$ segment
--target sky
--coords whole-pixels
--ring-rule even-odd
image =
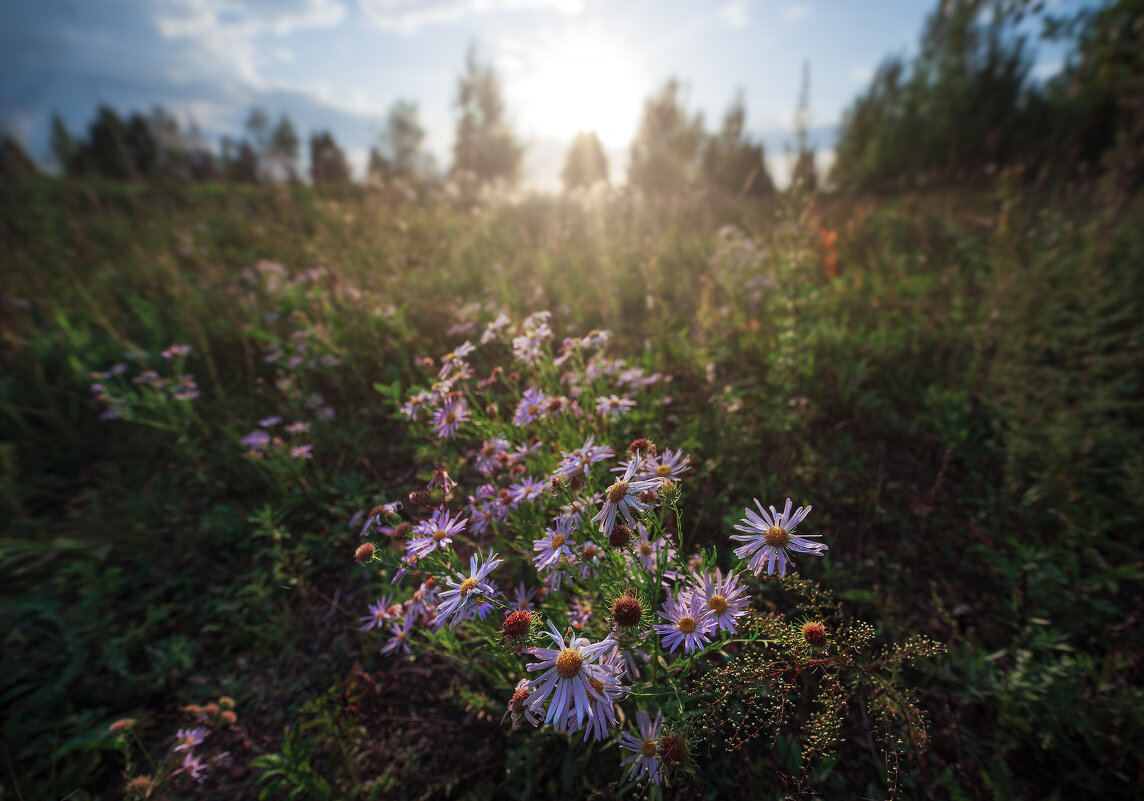
[[[620,182],[645,99],[673,76],[683,82],[688,109],[702,113],[709,130],[716,129],[738,92],[746,102],[748,135],[764,144],[772,172],[783,183],[804,62],[809,64],[811,143],[818,148],[820,168],[829,164],[841,115],[886,56],[913,53],[932,0],[499,0],[8,0],[0,5],[0,129],[20,140],[39,163],[51,163],[48,133],[51,114],[58,111],[74,133],[84,131],[101,103],[126,113],[162,104],[185,124],[193,120],[210,139],[239,135],[252,106],[289,115],[304,139],[317,130],[330,130],[360,175],[395,101],[415,101],[427,132],[426,147],[442,170],[449,168],[455,126],[457,82],[471,44],[501,75],[510,120],[526,148],[523,180],[534,189],[555,189],[568,144],[579,130],[596,130],[605,145],[614,182]],[[1060,46],[1037,45],[1034,74],[1046,78],[1060,68],[1065,53]]]

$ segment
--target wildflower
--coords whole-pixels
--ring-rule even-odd
[[[582,446],[569,452],[562,452],[562,461],[554,472],[554,476],[570,478],[577,473],[582,473],[584,477],[588,477],[591,464],[614,456],[614,450],[609,446],[594,446],[594,435],[589,435]]]
[[[527,685],[533,692],[527,706],[534,710],[549,700],[545,722],[556,722],[558,729],[565,729],[574,712],[578,726],[583,724],[584,719],[589,713],[589,698],[597,700],[602,697],[589,682],[595,672],[605,675],[603,671],[590,671],[590,667],[613,645],[609,638],[593,644],[584,637],[574,638],[567,642],[550,620],[546,634],[557,648],[532,648],[530,652],[540,660],[528,665],[530,671],[545,671]]]
[[[446,495],[452,491],[457,485],[456,481],[451,478],[447,470],[443,467],[436,467],[430,480],[427,484],[427,490],[431,491],[438,488]]]
[[[803,625],[802,632],[804,641],[813,647],[820,648],[826,646],[826,633],[825,626],[820,622],[812,621],[808,621]]]
[[[310,429],[310,423],[301,421],[297,421],[286,426],[285,431],[292,434],[307,433]]]
[[[441,367],[438,373],[438,378],[444,378],[452,372],[457,367],[462,364],[465,357],[476,349],[469,341],[465,341],[464,343],[453,351],[444,355],[441,359]]]
[[[430,394],[424,391],[420,391],[414,396],[408,399],[402,407],[401,411],[409,420],[417,420],[422,407],[431,400]]]
[[[615,703],[627,690],[619,683],[619,676],[606,671],[595,671],[588,677],[588,683],[597,694],[589,697],[588,716],[583,741],[585,742],[591,737],[597,741],[601,741],[607,738],[609,730],[616,727]],[[570,732],[577,730],[572,725],[572,714],[570,710],[566,728]]]
[[[634,456],[639,453],[647,454],[649,458],[654,458],[657,453],[657,448],[654,442],[645,438],[637,438],[630,443],[627,449],[629,455]]]
[[[658,482],[654,480],[633,481],[633,476],[639,459],[633,458],[623,476],[612,484],[606,495],[606,501],[596,516],[592,518],[592,522],[601,521],[600,529],[605,536],[609,535],[615,523],[617,512],[621,512],[630,527],[635,524],[630,510],[644,511],[650,508],[636,497],[642,491],[653,488]]]
[[[572,558],[572,548],[575,544],[571,539],[574,529],[574,524],[567,518],[560,517],[555,519],[555,529],[548,527],[543,538],[534,540],[534,549],[535,554],[533,561],[538,570],[546,570],[556,565],[561,557]]]
[[[486,344],[494,339],[497,333],[509,325],[510,319],[505,313],[500,312],[494,321],[488,323],[480,339],[480,344]]]
[[[569,617],[570,624],[577,629],[583,629],[586,624],[593,618],[594,614],[592,604],[579,597],[573,600],[571,613]]]
[[[235,711],[231,709],[227,709],[220,713],[220,720],[223,725],[234,725],[237,721],[237,715]]]
[[[744,510],[746,517],[734,528],[747,534],[731,535],[730,539],[748,543],[734,550],[735,555],[742,560],[749,557],[748,568],[758,576],[765,564],[769,575],[774,573],[777,561],[780,576],[785,575],[788,559],[793,565],[793,559],[788,552],[793,551],[819,556],[829,547],[822,543],[813,542],[809,538],[821,535],[794,535],[793,530],[809,513],[812,507],[800,507],[791,515],[792,501],[788,497],[784,510],[780,515],[772,505],[769,515],[758,499],[754,499],[758,509],[758,513],[748,507]]]
[[[531,627],[532,619],[532,614],[527,608],[519,608],[507,615],[502,625],[502,631],[505,637],[510,639],[519,640],[523,639],[528,634]]]
[[[354,560],[362,564],[363,564],[371,560],[376,549],[373,543],[369,542],[365,542],[356,548],[354,555]]]
[[[481,565],[479,552],[470,557],[470,575],[466,579],[461,573],[456,574],[460,581],[452,577],[447,580],[449,588],[440,594],[441,601],[433,624],[439,629],[448,623],[452,627],[464,614],[479,596],[493,594],[495,590],[485,578],[502,562],[492,552],[485,564]]]
[[[277,425],[282,422],[282,418],[278,416],[274,415],[265,418],[259,421],[258,425],[264,428],[269,428]]]
[[[662,480],[669,479],[674,479],[691,469],[690,465],[691,457],[678,450],[667,448],[662,455],[645,458],[641,467],[642,473],[641,478],[650,477],[655,477]]]
[[[270,434],[262,429],[255,429],[242,438],[241,443],[249,449],[253,451],[262,451],[268,446],[271,440]]]
[[[645,525],[638,524],[638,530],[641,538],[636,542],[633,551],[634,558],[648,571],[653,573],[657,572],[660,564],[671,559],[675,550],[670,548],[664,539],[651,540]]]
[[[462,618],[469,620],[474,619],[482,621],[493,611],[494,607],[492,600],[489,596],[497,594],[499,590],[497,586],[494,582],[489,582],[490,591],[488,595],[479,595],[474,597],[468,609],[462,614]]]
[[[618,626],[628,628],[638,626],[643,616],[643,608],[639,598],[630,590],[628,594],[622,595],[615,601],[612,607],[612,618]]]
[[[181,751],[189,749],[201,743],[208,732],[205,727],[196,727],[192,729],[179,729],[176,733],[176,744],[173,749],[175,751]]]
[[[359,619],[364,623],[359,630],[364,631],[374,628],[380,628],[383,623],[395,618],[400,610],[398,606],[393,604],[391,597],[386,596],[369,605],[368,609],[369,613]]]
[[[362,537],[372,528],[376,525],[380,525],[384,519],[389,518],[396,522],[397,518],[397,514],[402,505],[400,502],[390,502],[373,507],[369,512],[368,516],[361,532]]]
[[[307,444],[291,448],[289,454],[291,458],[298,459],[312,459],[312,445]]]
[[[496,512],[487,503],[470,506],[470,520],[472,524],[469,530],[472,535],[481,535],[488,529],[497,518]]]
[[[602,396],[597,398],[596,407],[597,413],[604,417],[609,417],[613,419],[617,419],[628,412],[636,403],[628,398],[621,398],[613,394],[606,398]]]
[[[439,438],[454,438],[461,423],[469,420],[469,415],[463,398],[454,398],[446,401],[444,405],[437,409],[434,414],[433,423],[434,431]]]
[[[381,647],[380,651],[381,655],[406,654],[410,652],[410,648],[407,638],[414,619],[409,616],[405,616],[402,621],[393,624],[390,629],[391,637],[385,645]]]
[[[622,548],[630,542],[631,536],[631,531],[629,527],[622,524],[615,525],[608,537],[609,543],[613,548]]]
[[[220,707],[224,709],[232,709],[236,706],[232,697],[226,696],[221,696],[218,701]]]
[[[561,515],[571,520],[577,526],[588,511],[602,500],[602,496],[598,493],[588,498],[580,498],[574,499],[561,507]]]
[[[688,654],[700,649],[711,641],[711,636],[714,626],[713,614],[706,606],[703,596],[698,593],[692,593],[689,597],[685,596],[678,598],[669,595],[659,613],[668,623],[655,625],[655,630],[663,637],[663,643],[672,653],[681,643]]]
[[[499,464],[498,457],[507,452],[512,445],[506,440],[501,438],[495,438],[483,442],[481,447],[477,452],[475,467],[482,475],[489,476],[496,472]]]
[[[193,754],[193,752],[187,752],[184,756],[179,767],[170,774],[168,778],[172,778],[181,774],[185,774],[195,781],[200,781],[202,777],[207,771],[207,767],[200,757]]]
[[[318,420],[324,422],[333,420],[336,416],[336,412],[332,407],[324,406],[318,411]]]
[[[530,386],[524,393],[516,409],[513,420],[514,424],[518,426],[524,426],[530,424],[539,418],[545,412],[545,407],[550,399],[544,392]]]
[[[161,356],[166,360],[170,360],[175,357],[185,357],[191,353],[191,347],[187,345],[176,345],[178,344],[170,346],[161,352]]]
[[[511,715],[513,731],[519,729],[522,720],[525,720],[535,727],[539,725],[540,721],[533,713],[526,703],[532,693],[527,679],[522,678],[517,684],[512,697],[508,703],[506,717]]]
[[[621,766],[632,764],[628,779],[639,780],[645,777],[652,783],[657,785],[661,782],[662,774],[658,757],[660,729],[662,725],[661,713],[657,712],[655,718],[651,719],[646,711],[638,710],[636,714],[637,734],[625,732],[621,734],[619,742],[620,747],[632,752],[631,756],[621,762]]]
[[[510,485],[509,490],[512,501],[514,507],[522,502],[532,502],[540,498],[548,488],[545,482],[533,479],[531,477],[525,476],[521,482]]]
[[[513,591],[513,605],[515,609],[522,610],[531,609],[537,592],[535,588],[529,589],[521,581]]]
[[[467,521],[459,515],[454,518],[446,508],[440,508],[435,511],[430,519],[420,522],[414,532],[422,535],[408,542],[409,550],[419,558],[423,557],[439,547],[444,552],[451,543],[453,536],[462,532],[467,525]]]
[[[736,631],[736,618],[744,615],[749,604],[746,587],[738,583],[738,577],[732,570],[725,577],[718,568],[713,576],[709,574],[701,578],[699,587],[695,589],[695,595],[700,596],[712,615],[712,624],[717,629],[722,629],[732,633]]]

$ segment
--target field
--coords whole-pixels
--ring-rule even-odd
[[[1144,204],[1082,188],[1050,195],[1004,181],[993,191],[853,197],[787,195],[766,203],[704,193],[655,200],[618,191],[476,204],[443,190],[395,194],[362,187],[167,187],[37,179],[0,185],[0,359],[0,616],[5,621],[0,680],[5,799],[120,798],[130,777],[152,774],[194,706],[233,698],[233,722],[210,711],[213,743],[230,758],[169,798],[609,798],[621,795],[692,798],[1131,798],[1144,781],[1142,521],[1144,478]],[[512,324],[546,309],[556,338],[610,329],[610,352],[663,379],[605,431],[618,452],[639,436],[690,453],[694,468],[682,480],[681,541],[719,551],[722,568],[732,566],[730,534],[752,498],[815,506],[810,528],[830,544],[825,558],[800,560],[797,580],[749,576],[756,612],[795,616],[801,594],[832,593],[846,619],[870,623],[873,648],[923,636],[942,645],[888,670],[886,684],[913,693],[917,706],[897,709],[905,734],[876,744],[864,698],[847,707],[836,742],[810,766],[803,711],[772,736],[695,748],[692,769],[664,789],[627,783],[616,746],[500,722],[512,689],[458,649],[381,656],[379,632],[358,630],[383,582],[354,561],[365,512],[424,487],[432,454],[399,406],[435,377],[437,360],[505,311]],[[268,416],[309,424],[272,457],[252,458],[249,437]],[[130,382],[147,369],[177,383]],[[715,653],[691,667],[698,675],[722,662]],[[108,727],[131,717],[130,737]]]

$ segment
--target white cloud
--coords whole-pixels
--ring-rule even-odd
[[[1061,72],[1064,66],[1063,61],[1057,61],[1047,62],[1036,64],[1032,71],[1033,78],[1044,81],[1054,77]]]
[[[741,29],[746,27],[749,23],[749,9],[747,3],[743,2],[733,2],[722,6],[718,11],[718,16],[725,24],[734,29]]]
[[[875,74],[874,68],[866,66],[852,68],[849,74],[851,79],[859,83],[867,84],[872,80]]]
[[[376,26],[410,35],[425,26],[454,22],[473,16],[505,12],[531,10],[545,10],[570,15],[580,14],[584,8],[584,0],[358,0],[362,9]]]
[[[784,17],[791,20],[803,19],[809,16],[811,12],[810,6],[805,4],[791,4],[786,6],[783,10]]]

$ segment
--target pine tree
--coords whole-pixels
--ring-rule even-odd
[[[466,61],[465,73],[459,81],[456,105],[460,112],[457,124],[453,171],[457,173],[471,173],[482,183],[500,181],[515,183],[519,177],[523,153],[507,120],[500,80],[491,66],[479,63],[475,46],[470,48]]]
[[[599,182],[608,183],[608,168],[606,156],[601,143],[596,133],[592,132],[578,133],[569,148],[562,173],[562,181],[566,191],[581,187],[589,187]]]

